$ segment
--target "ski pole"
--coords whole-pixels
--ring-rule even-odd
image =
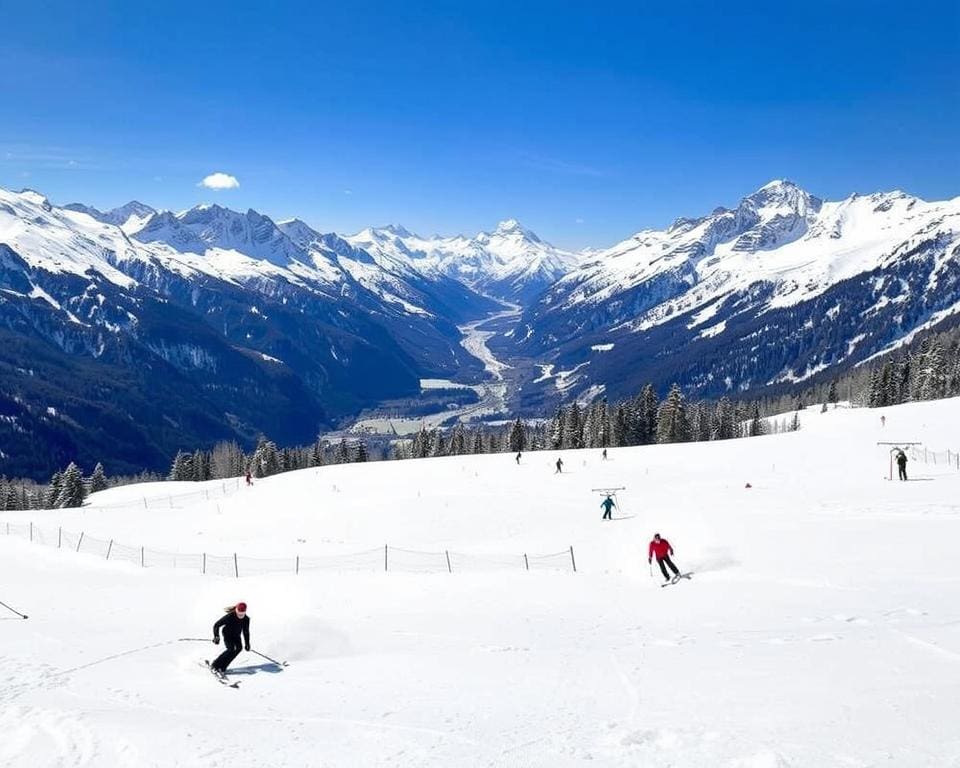
[[[272,658],[256,650],[251,649],[250,653],[251,652],[279,666],[284,667],[288,666],[288,662],[284,661],[282,662]]]
[[[212,641],[212,638],[178,638],[177,640],[178,642],[189,641],[204,642],[208,643]]]
[[[13,613],[19,616],[23,619],[28,619],[28,616],[17,611],[5,603],[0,600],[0,605],[6,608]]]

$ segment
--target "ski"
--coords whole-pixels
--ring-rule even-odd
[[[665,582],[661,584],[661,588],[677,584],[682,579],[691,579],[693,573],[691,572],[680,574],[669,581]]]
[[[236,689],[239,689],[240,681],[229,681],[224,674],[220,673],[213,669],[209,660],[204,660],[207,669],[217,680],[222,685]]]

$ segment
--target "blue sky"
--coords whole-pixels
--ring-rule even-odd
[[[176,210],[205,200],[280,217],[299,216],[320,229],[350,232],[368,225],[399,222],[423,234],[474,232],[514,216],[552,242],[569,247],[608,245],[638,230],[732,203],[773,178],[789,177],[822,198],[897,188],[931,199],[960,195],[960,4],[955,2],[647,3],[432,2],[374,3],[194,3],[4,3],[0,55],[0,186],[37,188],[59,203],[77,200],[108,208],[133,199]],[[240,188],[215,192],[197,185],[215,170],[236,176]]]

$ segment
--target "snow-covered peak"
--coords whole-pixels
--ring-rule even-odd
[[[427,274],[438,274],[450,277],[476,289],[509,299],[525,299],[539,293],[580,262],[581,256],[554,247],[523,226],[514,218],[501,222],[493,232],[481,232],[472,238],[464,236],[422,238],[398,226],[366,229],[346,239],[353,244],[368,251],[379,261],[402,261]]]
[[[379,228],[379,229],[400,238],[418,238],[418,236],[411,232],[401,224],[389,224]]]
[[[41,207],[46,210],[50,210],[52,206],[47,197],[33,189],[29,188],[24,188],[18,193],[14,193],[24,200],[28,202]]]
[[[134,282],[114,267],[113,263],[133,256],[137,250],[119,228],[99,222],[86,215],[53,206],[45,196],[32,190],[13,192],[0,188],[0,243],[5,244],[22,257],[31,267],[53,273],[67,273],[89,277],[93,272],[118,285],[129,286]]]
[[[156,212],[153,208],[138,201],[134,200],[121,206],[105,211],[80,203],[71,203],[62,207],[67,210],[84,213],[101,222],[121,227],[129,233],[137,230]]]
[[[305,254],[277,226],[270,218],[252,209],[242,213],[215,204],[195,207],[177,215],[179,222],[210,247],[236,251],[252,258],[267,261],[277,266],[283,267],[297,260],[305,260]]]
[[[482,233],[477,238],[481,238],[485,237],[490,239],[499,238],[511,238],[521,241],[528,241],[532,243],[541,243],[540,238],[532,231],[526,228],[516,219],[507,219],[500,222],[495,230],[492,234]]]
[[[823,202],[818,198],[814,197],[794,183],[787,180],[774,180],[765,185],[758,190],[741,201],[739,209],[749,208],[757,212],[768,216],[785,215],[795,215],[804,217],[811,213],[816,213],[820,208]]]
[[[278,228],[294,242],[298,247],[306,249],[320,237],[320,233],[315,230],[299,218],[291,218],[293,219],[284,220],[277,223]]]
[[[157,213],[147,220],[142,227],[133,234],[134,239],[144,243],[157,242],[165,243],[178,252],[203,254],[207,247],[205,242],[186,226],[171,212],[166,211]]]

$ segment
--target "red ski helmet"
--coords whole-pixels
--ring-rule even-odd
[[[236,610],[240,612],[246,612],[247,608],[247,604],[244,602],[239,602],[235,607]]]

